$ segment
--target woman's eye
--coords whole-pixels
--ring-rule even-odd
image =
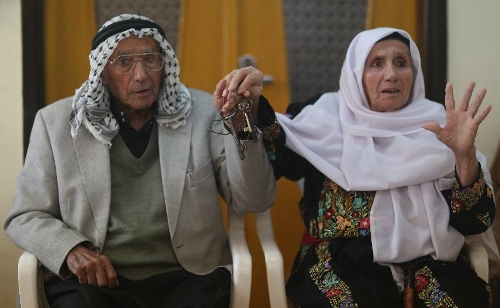
[[[397,64],[399,67],[406,67],[407,66],[407,62],[405,61],[398,61]]]

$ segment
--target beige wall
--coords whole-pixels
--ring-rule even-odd
[[[484,102],[493,106],[492,110],[479,129],[476,145],[478,149],[486,155],[489,162],[490,167],[500,140],[500,9],[500,0],[483,0],[479,1],[461,0],[448,1],[448,31],[449,35],[448,48],[449,53],[448,62],[448,78],[454,85],[456,98],[460,99],[468,81],[476,81],[476,87],[486,88],[488,91]]]
[[[0,0],[0,41],[2,45],[0,49],[0,59],[2,59],[0,79],[0,102],[2,109],[0,116],[0,146],[2,158],[0,162],[0,220],[2,227],[6,215],[11,206],[14,189],[15,179],[22,165],[23,148],[22,141],[22,57],[21,32],[21,13],[19,0]],[[17,260],[22,252],[3,234],[3,226],[0,235],[0,307],[15,307],[15,298],[17,291]]]

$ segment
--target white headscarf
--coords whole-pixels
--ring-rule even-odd
[[[143,28],[139,29],[131,28],[110,36],[91,51],[89,56],[90,64],[90,70],[89,77],[76,92],[73,101],[73,111],[71,115],[71,134],[75,139],[79,126],[83,123],[88,130],[93,134],[95,138],[103,143],[111,145],[111,141],[119,131],[119,124],[110,111],[110,101],[108,89],[102,83],[101,74],[104,69],[109,58],[120,41],[125,38],[134,35],[140,38],[148,36],[152,36],[158,43],[167,59],[164,68],[164,83],[159,92],[157,103],[158,108],[155,117],[158,124],[168,126],[174,129],[184,125],[191,110],[191,99],[189,91],[180,81],[180,70],[178,61],[174,51],[165,38],[156,28]],[[153,21],[143,16],[131,14],[122,14],[107,21],[100,29],[98,33],[113,24],[127,20],[140,20]]]
[[[427,254],[444,261],[454,261],[464,243],[464,236],[449,225],[450,218],[449,207],[441,192],[445,189],[450,189],[454,174],[455,160],[452,151],[436,139],[435,135],[420,127],[424,122],[435,121],[444,127],[446,119],[445,111],[442,105],[425,99],[425,90],[418,49],[408,33],[399,29],[387,28],[379,28],[359,33],[351,42],[342,68],[338,93],[326,93],[314,104],[306,107],[292,120],[283,115],[277,114],[280,123],[286,134],[286,146],[304,157],[319,170],[347,191],[377,191],[370,215],[370,222],[374,261],[382,263],[402,263]],[[414,66],[417,70],[413,90],[407,106],[395,112],[378,112],[370,110],[363,88],[362,79],[365,62],[369,53],[376,42],[395,32],[410,40],[410,51]],[[491,183],[484,156],[478,152],[477,156],[482,165],[486,180]]]

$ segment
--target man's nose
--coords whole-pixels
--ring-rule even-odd
[[[135,59],[135,63],[133,69],[133,74],[135,79],[138,80],[144,80],[147,76],[146,69],[143,63],[142,64],[142,59]]]

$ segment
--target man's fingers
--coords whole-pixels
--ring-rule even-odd
[[[216,109],[217,110],[221,110],[223,106],[224,101],[223,96],[224,98],[224,93],[226,84],[226,80],[224,79],[222,79],[216,86],[216,88],[213,95],[214,97],[214,105]]]
[[[88,273],[81,273],[83,274],[78,274],[77,276],[79,283],[83,284],[87,284],[88,283],[87,274]]]
[[[105,266],[105,273],[107,278],[108,286],[109,287],[111,288],[116,287],[119,285],[118,277],[116,272],[110,263],[110,265],[109,266]]]
[[[216,89],[213,95],[222,96],[223,92],[225,89],[226,83],[226,79],[223,79],[219,81],[220,82],[216,85]]]
[[[69,252],[67,258],[67,264],[69,269],[77,276],[79,283],[84,284],[113,287],[119,286],[117,275],[108,257],[99,253],[86,248],[82,245],[78,245]]]
[[[92,272],[87,273],[87,284],[92,285],[96,285],[97,283],[96,273],[94,271],[90,271]]]
[[[108,257],[104,256],[102,256],[99,265],[98,269],[96,269],[97,285],[101,287],[111,287],[109,288],[115,287],[119,285],[117,277],[117,274],[110,262]]]
[[[96,281],[97,285],[101,287],[105,287],[109,285],[108,279],[106,273],[106,267],[105,263],[100,260],[101,261],[97,263],[95,267],[95,271]]]

